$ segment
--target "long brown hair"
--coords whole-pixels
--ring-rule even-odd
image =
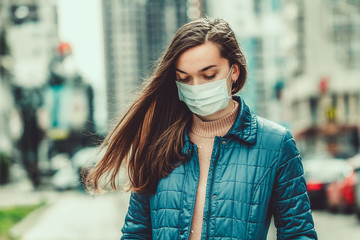
[[[183,138],[185,129],[187,125],[191,124],[191,118],[192,114],[184,103],[179,100],[175,80],[175,62],[181,53],[189,49],[209,41],[218,45],[222,56],[229,60],[229,65],[236,64],[240,67],[240,75],[232,87],[232,94],[237,93],[245,84],[247,72],[245,59],[239,47],[235,36],[228,23],[221,19],[202,18],[186,24],[179,29],[166,51],[160,59],[152,77],[145,82],[139,96],[122,118],[111,133],[107,136],[101,146],[107,149],[104,156],[93,168],[87,178],[87,186],[91,186],[98,190],[102,189],[100,182],[104,177],[110,177],[107,183],[115,190],[117,186],[117,178],[120,168],[123,164],[127,166],[131,190],[138,192],[151,194],[156,191],[159,180],[169,175],[174,168],[185,161],[185,157],[180,153],[184,145]]]

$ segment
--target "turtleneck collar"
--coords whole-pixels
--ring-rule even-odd
[[[233,100],[234,104],[234,107],[232,111],[225,116],[221,118],[211,121],[204,121],[197,116],[198,115],[193,114],[192,124],[191,128],[190,133],[201,137],[208,138],[212,138],[216,136],[224,136],[230,129],[234,123],[237,117],[239,109],[239,104],[238,102]]]

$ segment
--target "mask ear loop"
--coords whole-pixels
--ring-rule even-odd
[[[231,83],[229,91],[228,90],[228,95],[231,96],[232,96],[232,87],[234,82],[233,79],[231,79]],[[233,66],[232,64],[230,70],[226,79],[228,79],[232,71]]]

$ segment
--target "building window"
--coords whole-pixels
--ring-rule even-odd
[[[349,100],[349,95],[347,92],[344,96],[345,117],[345,121],[348,122],[350,118],[350,108],[349,103],[350,105]]]
[[[331,9],[330,13],[332,21],[330,22],[329,29],[331,33],[331,38],[335,45],[336,53],[336,57],[339,63],[350,69],[358,67],[360,63],[360,34],[359,36],[358,31],[360,24],[360,15],[359,10],[360,2],[358,1],[346,0],[348,1],[329,1],[329,6]]]
[[[255,64],[256,69],[260,70],[263,69],[263,55],[262,57],[263,49],[263,40],[260,38],[254,38],[253,40],[255,56],[256,66]]]
[[[262,9],[261,8],[262,0],[255,0],[253,1],[254,7],[254,11],[256,15],[260,15],[262,11],[261,11]]]
[[[272,2],[272,9],[274,12],[278,12],[279,11],[281,7],[280,4],[280,0],[272,0],[271,4]]]

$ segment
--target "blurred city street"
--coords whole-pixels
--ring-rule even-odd
[[[0,207],[30,203],[35,204],[44,201],[48,202],[46,206],[41,207],[31,214],[21,222],[11,229],[11,235],[20,240],[112,240],[119,239],[121,235],[121,230],[127,209],[129,198],[129,193],[119,191],[119,192],[102,195],[92,196],[79,191],[70,191],[60,192],[47,190],[45,191],[37,191],[31,190],[25,181],[21,184],[11,186],[18,189],[12,191],[10,185],[0,188],[1,199],[0,200]],[[313,215],[319,239],[334,240],[342,239],[347,240],[356,240],[360,235],[360,223],[354,214],[335,214],[322,210],[314,210]],[[272,223],[269,231],[268,240],[276,240],[276,229]]]
[[[30,189],[26,182],[13,186],[7,186],[0,188],[0,207],[28,204],[37,204],[42,202],[46,202],[46,204],[37,209],[10,230],[11,236],[16,239],[25,240],[104,240],[120,239],[121,234],[121,229],[127,209],[129,198],[129,194],[125,192],[111,193],[93,196],[79,191],[69,191],[59,192],[47,190],[39,190],[35,191]],[[10,189],[16,187],[18,189]]]
[[[0,208],[24,206],[41,206],[11,228],[10,233],[15,240],[105,240],[119,239],[129,200],[129,193],[119,192],[93,196],[84,192],[81,181],[104,155],[99,146],[136,96],[136,91],[151,76],[156,61],[167,47],[179,27],[188,22],[205,16],[225,19],[234,31],[240,47],[245,53],[248,74],[246,86],[238,93],[255,114],[275,122],[290,130],[303,160],[304,175],[319,239],[360,240],[360,66],[360,0],[327,0],[321,1],[301,0],[180,0],[174,1],[150,0],[0,0]],[[276,230],[272,224],[268,236],[269,240],[276,240]],[[9,239],[0,232],[0,240]]]
[[[103,240],[119,239],[122,223],[124,211],[126,206],[125,201],[128,195],[124,194],[112,194],[105,196],[90,196],[75,192],[69,192],[64,194],[52,205],[50,205],[29,230],[25,232],[21,239],[24,240],[84,240],[96,240],[105,239]]]

